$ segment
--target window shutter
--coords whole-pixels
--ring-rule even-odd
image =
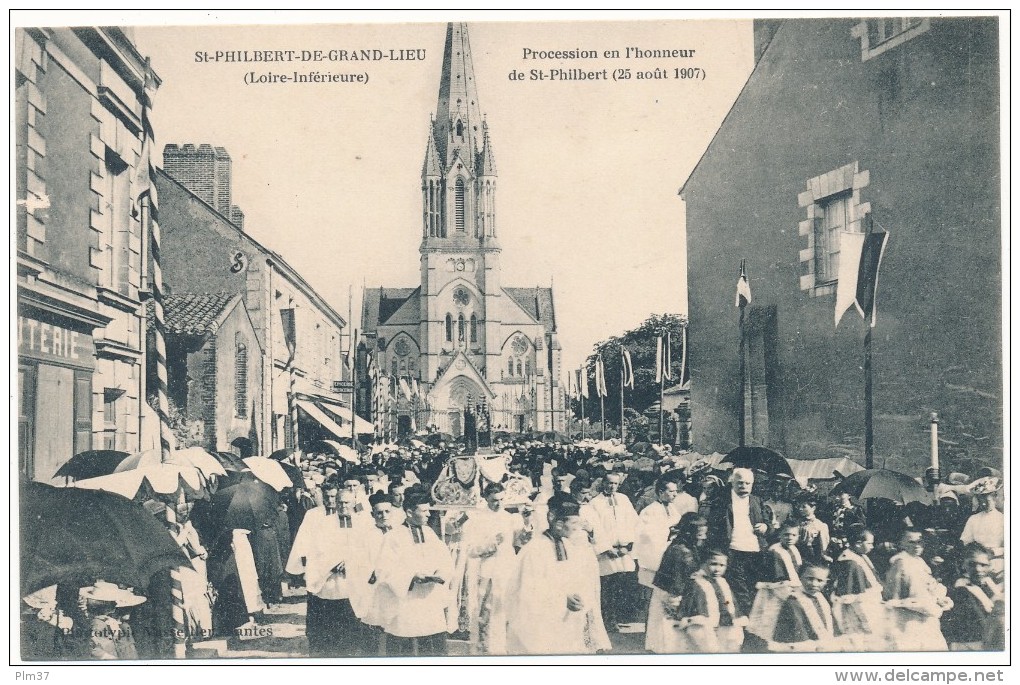
[[[74,396],[73,403],[74,415],[73,419],[74,441],[74,454],[92,449],[92,371],[76,370],[74,374]]]

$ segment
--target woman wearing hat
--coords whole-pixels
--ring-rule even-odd
[[[961,542],[965,545],[976,542],[989,549],[992,554],[992,576],[1001,576],[1004,569],[1004,515],[997,507],[996,496],[1002,488],[1002,480],[992,475],[974,481],[970,487],[970,492],[976,500],[978,509],[968,520],[960,537]]]
[[[107,581],[98,580],[93,586],[82,588],[81,595],[86,605],[86,613],[89,619],[90,654],[92,658],[102,660],[139,659],[131,629],[127,622],[127,609],[143,603],[146,599]]]

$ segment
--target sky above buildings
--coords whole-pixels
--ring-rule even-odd
[[[567,368],[576,368],[599,340],[636,326],[652,312],[687,312],[683,204],[676,194],[707,146],[752,69],[751,25],[749,21],[637,21],[528,23],[468,22],[481,109],[489,124],[498,171],[497,224],[501,244],[504,286],[555,286],[557,319]],[[354,326],[359,325],[361,287],[418,285],[421,229],[420,176],[430,115],[436,110],[445,23],[149,27],[135,29],[136,42],[162,79],[152,114],[158,143],[206,143],[227,148],[233,160],[233,201],[246,213],[245,230],[284,257],[341,313],[347,315],[349,286],[354,288]],[[217,51],[323,51],[323,62],[213,62]],[[368,74],[368,83],[245,83],[245,76],[293,73]],[[329,51],[395,51],[426,51],[421,60],[329,61]],[[598,58],[524,59],[524,52],[594,50]],[[626,49],[696,51],[690,58],[626,58]],[[609,79],[556,80],[553,69],[605,72]],[[702,68],[705,79],[676,78],[675,68]],[[637,73],[658,70],[668,78],[638,80]],[[615,69],[630,69],[630,80],[612,80]],[[533,68],[546,73],[544,80],[530,80]],[[620,59],[602,57],[606,50],[620,50]],[[524,72],[523,80],[510,80],[511,71]]]

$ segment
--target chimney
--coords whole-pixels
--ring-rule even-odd
[[[163,154],[163,167],[165,172],[211,206],[225,218],[239,226],[243,227],[243,213],[232,203],[231,180],[231,158],[225,148],[203,143],[197,147],[190,142],[180,146],[171,143],[164,146]]]

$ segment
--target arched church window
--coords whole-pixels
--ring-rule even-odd
[[[416,373],[416,364],[413,360],[409,360],[408,363],[408,371],[409,375],[414,376]]]
[[[455,225],[457,231],[465,231],[465,187],[463,179],[457,178],[455,186]]]
[[[525,362],[525,375],[530,376],[531,374],[531,368],[530,359],[526,359]]]
[[[478,324],[477,318],[475,314],[472,314],[470,318],[470,341],[475,344],[478,340],[477,332]]]
[[[452,342],[453,330],[452,320],[452,316],[448,313],[445,318],[445,336],[447,342]]]
[[[514,374],[514,363],[513,359],[509,359],[508,362],[508,370],[507,372],[509,376],[513,376]]]
[[[516,363],[516,371],[518,376],[522,376],[523,375],[521,361],[518,359]]]
[[[399,375],[399,370],[397,358],[393,358],[391,362],[391,375],[395,377]]]
[[[462,313],[458,317],[458,341],[464,342],[466,336],[466,330],[465,319]]]
[[[456,134],[458,137],[463,138],[464,132],[464,126],[462,121],[458,120],[456,126]]]
[[[406,361],[401,360],[400,365],[400,375],[404,377],[407,373],[407,368]]]

